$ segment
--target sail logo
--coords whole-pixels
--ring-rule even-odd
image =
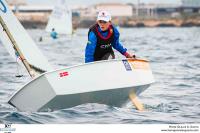
[[[132,71],[131,67],[128,61],[126,60],[122,60],[122,61],[124,65],[126,70],[128,71]]]
[[[5,5],[2,0],[0,0],[0,10],[5,13],[7,12],[7,9]]]

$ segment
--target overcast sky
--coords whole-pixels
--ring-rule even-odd
[[[130,3],[136,3],[138,1],[145,3],[162,3],[173,4],[177,4],[181,1],[179,0],[67,0],[68,3],[74,5],[79,4],[86,5],[98,3],[102,3],[102,2],[104,3],[109,1],[110,2],[115,2]],[[52,5],[57,1],[55,0],[27,0],[28,3],[33,4],[45,4]]]

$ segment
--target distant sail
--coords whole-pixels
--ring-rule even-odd
[[[71,35],[73,31],[72,24],[72,12],[70,8],[66,5],[66,1],[64,0],[59,0],[55,7],[54,8],[50,17],[48,23],[46,27],[46,31],[49,32],[51,32],[53,28],[54,28],[57,33],[60,34],[67,34]]]
[[[6,0],[0,0],[0,38],[2,42],[6,48],[13,58],[15,58],[15,50],[12,50],[13,46],[12,44],[16,44],[19,49],[23,55],[26,61],[30,64],[31,68],[36,70],[37,69],[43,71],[43,72],[52,70],[52,68],[47,59],[45,58],[36,45],[30,37],[26,31],[8,7],[8,6],[5,1]],[[6,32],[5,29],[5,28],[7,28]]]

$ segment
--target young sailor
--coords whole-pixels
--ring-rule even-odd
[[[116,27],[111,23],[111,16],[109,12],[105,11],[100,11],[97,17],[97,22],[89,28],[88,37],[88,41],[85,50],[85,63],[90,62],[102,60],[107,60],[110,56],[114,59],[115,57],[114,52],[112,48],[116,49],[118,51],[127,58],[135,58],[135,55],[133,55],[127,52],[127,49],[123,47],[121,43],[119,42],[119,38],[120,34]]]
[[[53,27],[50,35],[53,39],[57,39],[58,38],[58,34],[55,30]]]

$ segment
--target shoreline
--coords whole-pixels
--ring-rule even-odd
[[[144,20],[140,21],[136,20],[137,21],[128,21],[125,23],[123,23],[116,26],[127,28],[141,28],[145,27],[149,28],[158,27],[191,27],[200,27],[200,20],[189,20],[185,21],[181,20],[169,20],[165,21],[161,20]],[[47,24],[47,22],[35,21],[31,21],[23,20],[25,21],[20,21],[22,25],[26,28],[31,29],[41,28],[42,30]],[[73,22],[73,25],[74,29],[81,28],[88,28],[96,21],[90,20],[92,21],[80,21],[79,23]],[[116,25],[115,22],[114,25]]]
[[[124,17],[115,17],[112,19],[112,23],[117,26],[122,27],[191,27],[195,26],[200,27],[200,16],[198,15],[194,15],[190,16],[184,16],[176,18],[171,18],[167,17],[163,18],[144,18]],[[42,28],[46,26],[48,21],[49,15],[48,13],[44,14],[45,13],[36,13],[32,14],[28,13],[15,13],[16,16],[25,28]],[[88,28],[93,24],[96,22],[96,17],[81,17],[73,16],[72,19],[73,27],[74,29],[79,28]]]

